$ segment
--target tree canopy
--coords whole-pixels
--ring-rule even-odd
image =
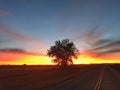
[[[59,41],[61,40],[55,41],[55,45],[51,46],[47,53],[48,56],[49,54],[49,57],[53,57],[55,58],[51,61],[55,63],[56,63],[60,66],[66,67],[67,66],[71,64],[73,64],[72,58],[76,58],[77,60],[77,54],[79,51],[75,46],[73,42],[68,39],[63,39],[65,40]]]

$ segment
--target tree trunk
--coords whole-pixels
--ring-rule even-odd
[[[63,59],[65,60],[62,60],[61,65],[62,68],[66,68],[68,65],[67,64],[67,60]]]

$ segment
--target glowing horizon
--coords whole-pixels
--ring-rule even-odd
[[[54,65],[56,64],[51,62],[51,60],[53,59],[45,55],[34,55],[33,53],[33,55],[22,53],[11,53],[9,52],[5,53],[6,52],[2,53],[1,52],[2,56],[0,56],[1,60],[0,65],[21,65],[25,64],[30,65]],[[73,63],[76,64],[103,64],[108,63],[106,64],[111,63],[109,64],[114,63],[120,63],[119,59],[105,59],[105,57],[103,58],[92,57],[87,55],[79,55],[77,60],[73,59]]]

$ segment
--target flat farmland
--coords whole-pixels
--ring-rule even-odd
[[[44,90],[42,89],[52,87],[54,86],[65,81],[75,77],[78,76],[82,75],[82,74],[90,71],[100,66],[101,65],[81,65],[71,66],[68,68],[64,69],[54,66],[48,66],[32,65],[26,65],[28,66],[24,65],[25,66],[19,65],[21,66],[15,65],[9,65],[7,66],[0,66],[0,90]]]
[[[110,67],[120,72],[120,64],[113,64],[109,65],[112,66]]]

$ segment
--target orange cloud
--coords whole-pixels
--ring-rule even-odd
[[[107,53],[103,55],[99,56],[100,58],[108,60],[118,60],[120,63],[120,52],[114,52],[116,53],[112,52],[114,53]]]

